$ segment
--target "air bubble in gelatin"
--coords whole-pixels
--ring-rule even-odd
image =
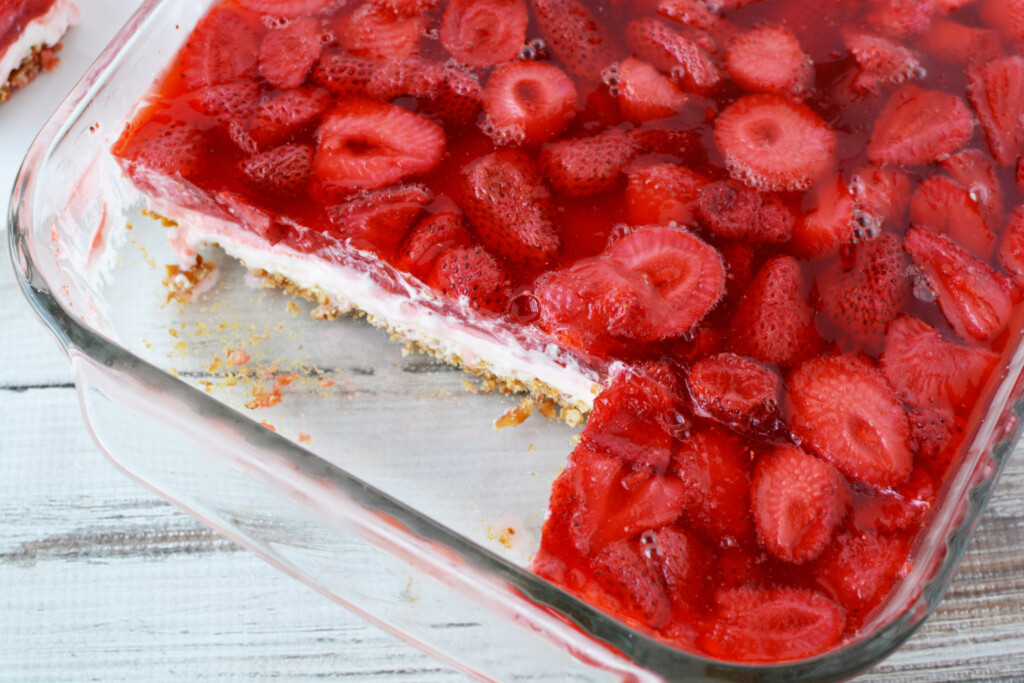
[[[926,303],[931,303],[935,301],[937,294],[930,286],[926,277],[920,275],[913,279],[913,284],[912,288],[913,296],[919,300]]]
[[[520,59],[528,61],[536,59],[536,51],[531,45],[527,44],[522,46],[519,55]]]
[[[988,194],[988,189],[985,185],[977,184],[972,184],[969,189],[969,197],[978,205],[987,203],[989,199]]]

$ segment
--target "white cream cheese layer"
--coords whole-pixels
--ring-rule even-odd
[[[53,46],[57,44],[70,27],[78,23],[79,15],[77,7],[69,0],[56,0],[46,13],[30,21],[23,32],[0,56],[0,85],[7,82],[11,75],[31,53],[33,46]]]

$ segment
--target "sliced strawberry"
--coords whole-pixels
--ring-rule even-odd
[[[964,347],[942,339],[937,331],[918,319],[908,316],[901,316],[891,322],[885,336],[885,347],[880,359],[880,365],[890,384],[906,402],[921,409],[937,409],[962,411],[973,404],[972,399],[985,384],[998,358],[996,354],[983,349]]]
[[[911,431],[911,442],[918,463],[926,467],[940,477],[948,471],[957,446],[964,433],[963,423],[946,410],[908,408],[907,413]]]
[[[610,349],[621,348],[636,339],[643,340],[649,339],[653,333],[650,293],[644,283],[604,259],[584,259],[567,268],[546,273],[534,284],[534,294],[539,306],[539,326],[565,347],[604,356]]]
[[[906,307],[910,299],[910,282],[906,274],[907,260],[902,251],[899,238],[890,233],[883,233],[872,239],[860,241],[850,248],[850,253],[834,261],[823,269],[816,283],[820,309],[826,317],[850,336],[855,344],[873,352],[880,347],[886,324]]]
[[[305,145],[283,145],[252,156],[239,163],[238,170],[244,181],[257,192],[273,195],[293,196],[303,193],[309,177],[313,154],[312,148]]]
[[[421,112],[449,124],[463,125],[474,122],[483,105],[483,90],[474,75],[454,66],[446,65],[440,69],[440,76],[427,92],[413,93],[417,98]]]
[[[627,132],[634,145],[638,155],[651,154],[665,155],[675,157],[684,162],[700,159],[703,154],[699,137],[695,131],[667,128],[660,128],[652,125],[633,128]]]
[[[688,232],[670,228],[650,227],[633,233],[612,244],[603,256],[623,271],[641,280],[650,291],[651,318],[653,326],[649,341],[671,338],[686,334],[718,303],[724,293],[725,271],[721,257],[715,249]]]
[[[799,217],[792,231],[792,248],[798,256],[819,257],[834,255],[844,246],[853,242],[862,226],[858,224],[855,198],[842,176],[837,174],[834,181],[823,180],[813,191],[811,203],[813,207],[809,213]]]
[[[768,363],[784,366],[789,366],[816,355],[823,345],[815,326],[814,315],[807,298],[807,286],[799,263],[791,256],[778,256],[767,261],[747,288],[737,306],[731,325],[732,349],[738,353]]]
[[[312,76],[313,81],[335,95],[346,97],[361,95],[370,81],[377,65],[375,61],[350,56],[343,51],[324,53],[314,70]]]
[[[976,203],[989,227],[997,231],[1005,219],[1004,193],[997,174],[996,166],[988,155],[978,149],[966,149],[941,161],[943,167],[968,193],[971,200]]]
[[[689,494],[684,483],[674,476],[652,473],[648,470],[639,469],[633,471],[623,479],[621,486],[623,490],[613,498],[613,504],[607,516],[600,522],[592,539],[593,547],[598,548],[621,539],[634,538],[638,535],[674,522],[680,517]]]
[[[798,442],[832,463],[848,478],[879,488],[888,488],[902,483],[910,473],[912,456],[908,446],[909,430],[906,415],[880,371],[860,357],[849,355],[816,358],[799,366],[789,378],[788,409],[793,433]]]
[[[887,222],[896,222],[903,218],[911,197],[911,182],[907,175],[897,169],[868,166],[855,172],[852,176],[850,186],[857,213],[856,218],[858,226],[863,229],[879,228]]]
[[[722,81],[721,73],[706,50],[694,40],[690,39],[666,24],[656,19],[645,18],[632,21],[626,26],[626,39],[629,46],[636,56],[657,68],[670,73],[685,91],[703,94],[715,89]]]
[[[355,10],[337,26],[339,40],[344,48],[353,56],[382,60],[401,60],[417,55],[420,41],[427,29],[426,16],[417,12],[400,12],[385,4],[369,0]]]
[[[918,55],[906,47],[883,37],[852,27],[843,27],[842,32],[843,42],[857,63],[858,71],[853,82],[853,88],[865,93],[875,93],[881,85],[897,85],[924,76],[924,70]]]
[[[820,593],[808,589],[743,587],[718,591],[716,595],[715,622],[709,632],[702,634],[699,642],[704,650],[714,657],[745,662],[771,662],[808,657],[819,653],[838,642],[845,626],[845,615],[840,607]]]
[[[118,146],[117,153],[133,167],[138,166],[141,172],[152,172],[184,178],[192,177],[205,168],[206,164],[205,144],[206,138],[202,131],[190,122],[171,119],[165,115],[156,114],[140,128],[134,130],[126,142]]]
[[[670,472],[681,480],[687,493],[683,516],[696,528],[721,545],[728,547],[731,541],[745,537],[751,530],[750,509],[750,474],[752,454],[738,437],[716,426],[693,433],[679,444],[672,458]]]
[[[722,19],[716,12],[721,11],[721,2],[713,5],[706,4],[703,0],[660,0],[657,9],[658,14],[694,29],[705,31],[713,31],[721,25]]]
[[[876,30],[898,39],[904,39],[921,34],[927,29],[935,13],[936,8],[934,0],[869,0],[865,18],[869,26]]]
[[[694,207],[699,191],[708,181],[704,176],[683,166],[670,163],[637,162],[626,169],[628,180],[625,196],[628,221],[633,225],[668,225],[672,223],[688,225],[694,222]]]
[[[461,194],[463,208],[471,225],[481,240],[488,248],[515,263],[541,265],[551,260],[561,248],[561,239],[552,222],[550,196],[530,158],[519,151],[500,150],[468,164],[463,171]]]
[[[641,122],[671,117],[683,110],[689,100],[670,79],[651,65],[630,56],[619,64],[617,72],[617,97],[620,112],[624,119],[635,122]]]
[[[617,60],[617,51],[609,33],[599,20],[582,4],[574,0],[530,0],[539,30],[554,55],[570,73],[580,78],[595,82],[602,80],[602,71]]]
[[[456,60],[474,67],[486,67],[509,61],[517,57],[526,41],[526,32],[529,19],[528,10],[524,0],[451,0],[446,7],[441,23],[440,36],[442,45]]]
[[[776,195],[764,195],[738,181],[728,180],[708,183],[699,191],[696,204],[696,216],[704,228],[721,237],[758,243],[776,243],[788,241],[793,230],[794,216]]]
[[[363,192],[353,195],[345,203],[328,209],[328,216],[338,235],[359,249],[371,249],[384,258],[390,260],[410,228],[422,214],[432,198],[430,193],[426,188],[416,185],[402,185],[388,188]]]
[[[321,25],[319,21],[311,17],[303,17],[292,22],[284,28],[270,31],[264,36],[259,52],[259,66],[261,74],[273,86],[280,89],[293,89],[302,85],[309,71],[319,57],[323,45]]]
[[[781,381],[777,374],[756,362],[731,353],[721,353],[697,361],[692,367],[686,380],[691,398],[697,411],[739,431],[762,434],[774,431],[777,426],[781,392]]]
[[[1024,148],[1024,57],[1016,55],[996,58],[980,66],[971,64],[967,69],[968,87],[968,98],[978,115],[989,150],[999,164],[1013,165]]]
[[[325,116],[316,134],[318,146],[313,165],[313,172],[324,191],[330,194],[343,194],[356,190],[386,187],[407,178],[427,173],[439,164],[445,149],[445,135],[440,127],[426,118],[394,105],[360,99],[344,100]]]
[[[1000,263],[1013,280],[1019,285],[1024,286],[1024,206],[1019,206],[1011,215],[1007,223],[999,248],[998,254]]]
[[[860,530],[886,533],[910,529],[919,524],[932,507],[935,497],[935,487],[930,476],[919,466],[913,472],[910,479],[895,492],[876,492],[872,495],[862,496],[855,503],[853,515],[853,527]]]
[[[312,126],[329,107],[331,99],[327,93],[321,90],[302,90],[282,91],[267,95],[259,100],[248,125],[247,133],[259,148],[266,147],[284,141],[291,136]]]
[[[730,44],[725,56],[725,69],[739,87],[747,91],[772,93],[803,99],[813,85],[814,74],[813,61],[802,48],[796,36],[788,28],[772,25],[761,25],[751,30],[735,36]]]
[[[1007,324],[1013,305],[1013,285],[1008,279],[971,255],[944,235],[938,235],[924,228],[913,226],[904,237],[904,247],[913,261],[923,272],[924,282],[934,295],[946,320],[963,339],[984,341],[998,334]]]
[[[1011,40],[1024,40],[1024,0],[984,0],[981,4],[981,17],[984,22],[998,31]]]
[[[942,62],[960,65],[976,59],[985,59],[998,56],[1001,51],[1000,37],[996,31],[965,25],[957,21],[936,17],[923,35],[919,37],[917,43],[929,56]]]
[[[742,97],[718,115],[714,123],[714,140],[732,176],[756,188],[767,191],[790,191],[806,189],[833,168],[836,141],[835,134],[821,118],[809,108],[773,94],[756,94]]]
[[[333,4],[335,0],[238,0],[239,4],[247,9],[264,14],[282,17],[294,17],[316,13]]]
[[[928,178],[914,191],[910,206],[910,219],[912,223],[926,227],[937,233],[945,234],[979,258],[988,259],[995,251],[996,237],[982,215],[979,205],[974,201],[966,189],[950,178],[936,175]]]
[[[517,61],[499,66],[491,75],[484,88],[483,103],[486,119],[483,128],[499,145],[540,144],[560,134],[577,113],[577,91],[571,79],[561,69],[549,64],[530,61]]]
[[[899,537],[869,532],[847,532],[839,535],[831,548],[823,555],[818,564],[819,581],[832,592],[851,615],[862,619],[886,594],[902,573],[907,560],[907,550]]]
[[[669,463],[672,453],[674,435],[686,423],[682,413],[679,382],[670,368],[663,364],[650,364],[630,368],[615,375],[609,387],[597,396],[586,426],[581,435],[581,444],[589,450],[611,456],[631,465],[652,468],[662,473]]]
[[[786,446],[760,458],[755,467],[751,491],[752,513],[760,542],[769,553],[784,561],[799,564],[816,558],[824,550],[845,513],[847,492],[842,477],[831,465],[799,448]]]
[[[198,23],[182,51],[181,60],[181,72],[185,85],[192,90],[207,86],[218,85],[254,76],[258,58],[259,38],[255,29],[239,12],[225,7],[220,7],[213,10]]]
[[[634,542],[621,541],[607,547],[593,558],[592,565],[597,584],[613,597],[627,617],[653,628],[665,626],[672,614],[671,605],[655,569],[650,566]]]
[[[1024,192],[1024,154],[1018,161],[1016,173],[1016,182],[1018,187]]]
[[[419,222],[406,237],[396,263],[397,267],[421,279],[425,280],[433,270],[439,256],[444,252],[457,247],[470,246],[472,239],[461,214],[453,210],[429,215]]]
[[[189,104],[195,109],[208,116],[214,117],[225,124],[233,120],[243,120],[247,118],[255,111],[259,93],[259,88],[254,81],[247,80],[205,87],[195,91],[189,97]]]
[[[716,246],[721,254],[727,270],[727,289],[724,303],[733,308],[753,280],[759,265],[760,248],[748,242],[729,240],[717,241]]]
[[[508,277],[492,255],[481,246],[453,247],[440,255],[430,280],[445,296],[464,301],[471,309],[498,312],[503,311],[507,306],[509,295]]]
[[[612,128],[592,137],[561,140],[544,145],[539,158],[540,167],[553,189],[561,194],[574,197],[594,195],[611,190],[616,186],[623,172],[636,153],[629,137],[619,129]]]
[[[703,593],[711,567],[713,556],[711,552],[696,535],[678,526],[667,526],[660,529],[646,532],[640,536],[640,545],[649,565],[657,570],[667,591],[668,597],[676,609],[691,609],[698,604]]]
[[[868,158],[876,165],[921,165],[937,161],[961,149],[971,139],[974,122],[964,101],[955,95],[931,90],[924,90],[913,85],[907,85],[893,94],[876,120],[867,149]]]

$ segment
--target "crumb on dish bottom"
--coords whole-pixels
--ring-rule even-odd
[[[30,54],[24,58],[18,68],[12,72],[6,83],[0,86],[0,104],[6,102],[15,91],[25,87],[30,83],[43,71],[52,71],[61,62],[57,54],[63,47],[62,41],[53,46],[39,45],[33,47]]]

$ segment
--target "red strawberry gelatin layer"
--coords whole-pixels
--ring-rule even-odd
[[[460,323],[538,343],[594,371],[603,385],[569,464],[555,482],[534,571],[624,621],[675,646],[733,661],[771,662],[809,657],[851,640],[915,560],[910,551],[968,434],[984,411],[994,370],[1016,341],[1024,267],[1021,151],[1024,143],[1024,7],[1020,0],[934,2],[930,0],[726,0],[478,0],[236,0],[222,3],[200,22],[154,97],[113,149],[129,177],[150,197],[241,226],[251,254],[284,250],[312,261],[365,270],[399,297],[405,286],[431,293],[436,311]]]

